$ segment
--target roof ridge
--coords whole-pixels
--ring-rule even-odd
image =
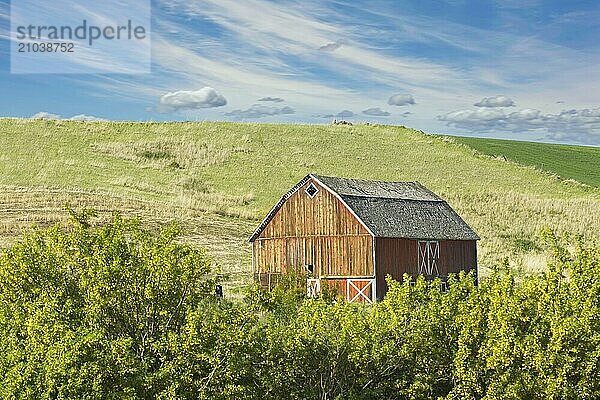
[[[411,181],[393,181],[379,180],[359,178],[349,178],[326,175],[312,174],[308,174],[318,179],[319,178],[326,178],[339,180],[352,181],[370,182],[375,183],[384,183],[388,184],[392,183],[412,183],[417,184],[422,187],[426,189],[420,182],[415,180]]]
[[[447,203],[447,201],[438,196],[433,193],[434,196],[438,198],[434,199],[416,199],[412,198],[392,197],[386,197],[379,195],[364,195],[344,194],[340,194],[341,197],[366,198],[384,199],[391,200],[407,201],[416,202],[432,202],[441,203],[439,202]]]

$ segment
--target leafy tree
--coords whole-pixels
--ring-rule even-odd
[[[212,291],[218,279],[205,252],[177,243],[177,228],[170,227],[155,233],[142,229],[139,222],[115,215],[111,223],[101,227],[90,224],[91,213],[74,214],[70,224],[31,232],[0,257],[0,396],[4,398],[247,399],[506,399],[600,399],[600,247],[579,237],[557,237],[551,230],[542,233],[552,257],[545,273],[518,277],[504,263],[478,285],[472,275],[450,276],[447,290],[441,290],[439,281],[428,282],[420,277],[413,286],[407,276],[401,284],[388,279],[389,291],[384,300],[372,306],[349,304],[331,293],[319,299],[305,299],[302,276],[283,277],[277,289],[267,293],[254,286],[243,303],[214,298]]]
[[[210,298],[218,277],[211,272],[211,262],[205,252],[177,242],[178,229],[172,226],[155,233],[142,228],[138,219],[125,219],[116,213],[110,223],[102,227],[91,226],[89,212],[74,214],[69,224],[26,233],[20,241],[0,255],[0,332],[3,351],[0,357],[0,393],[4,397],[67,398],[155,398],[173,379],[161,372],[172,356],[169,346],[174,337],[185,335],[190,316],[206,298]]]

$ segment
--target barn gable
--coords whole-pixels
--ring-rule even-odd
[[[337,276],[341,275],[362,276],[373,274],[373,235],[337,194],[333,192],[310,175],[302,180],[283,196],[259,226],[249,240],[253,245],[254,274],[276,274],[303,270],[309,266],[319,275]]]
[[[288,191],[275,205],[259,225],[249,239],[250,243],[259,238],[282,236],[327,235],[373,234],[368,227],[344,201],[336,192],[324,185],[313,175],[308,175]],[[305,201],[310,185],[315,187],[317,192],[311,201]],[[302,225],[288,219],[302,218]]]

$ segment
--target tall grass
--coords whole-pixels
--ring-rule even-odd
[[[419,181],[446,199],[480,235],[479,252],[482,274],[505,257],[510,257],[516,268],[536,269],[545,263],[536,235],[544,228],[572,232],[595,238],[600,237],[600,190],[528,167],[486,156],[446,138],[429,135],[403,127],[354,125],[348,126],[211,123],[145,123],[87,122],[0,119],[0,185],[14,189],[4,189],[0,207],[0,237],[14,233],[13,225],[18,227],[33,214],[36,219],[50,213],[43,205],[53,196],[70,196],[74,192],[84,192],[86,199],[102,208],[104,202],[122,198],[106,208],[130,207],[158,214],[165,213],[188,224],[197,243],[208,243],[225,266],[232,271],[250,271],[249,249],[244,242],[255,226],[282,194],[308,173],[367,179]],[[13,207],[16,186],[29,192],[42,191],[44,195],[27,194],[27,205]],[[582,163],[576,167],[581,171],[595,166]],[[223,241],[223,246],[209,244]]]

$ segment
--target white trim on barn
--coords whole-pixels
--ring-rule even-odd
[[[419,274],[427,276],[439,276],[438,264],[440,255],[440,250],[439,241],[427,240],[419,240],[417,243],[417,248],[418,262]]]

